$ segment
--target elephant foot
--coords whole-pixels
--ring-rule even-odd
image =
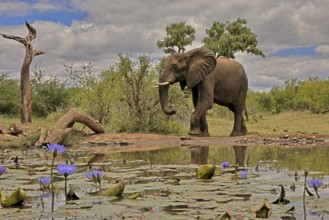
[[[210,137],[210,135],[208,131],[204,131],[200,133],[199,136],[200,137]]]
[[[198,136],[200,135],[200,130],[198,129],[190,129],[188,133],[189,135]]]
[[[249,132],[245,129],[242,130],[242,135],[247,135],[248,133]]]
[[[240,136],[246,135],[247,133],[239,131],[232,131],[230,135],[231,137]]]

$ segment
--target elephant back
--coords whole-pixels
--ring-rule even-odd
[[[221,56],[222,57],[217,58],[217,68],[219,68],[219,71],[223,73],[224,72],[227,74],[240,74],[246,76],[244,68],[241,63],[238,62],[232,59],[227,57]]]

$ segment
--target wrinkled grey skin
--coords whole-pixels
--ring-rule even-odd
[[[247,134],[247,129],[242,114],[246,107],[246,98],[248,87],[248,80],[243,67],[240,63],[223,57],[216,59],[212,51],[204,47],[194,49],[185,53],[175,53],[170,56],[159,79],[159,93],[162,110],[168,115],[175,114],[176,111],[169,108],[168,101],[168,97],[169,85],[179,82],[183,90],[187,86],[192,92],[193,102],[195,109],[190,118],[190,129],[188,133],[191,135],[206,136],[210,136],[206,119],[206,111],[212,108],[213,103],[228,107],[234,114],[234,125],[230,136],[238,136]]]

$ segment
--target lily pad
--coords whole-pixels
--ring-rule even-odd
[[[21,188],[18,188],[7,197],[6,197],[2,191],[0,193],[0,197],[1,205],[4,207],[9,207],[21,205],[25,200],[26,196],[26,192]]]

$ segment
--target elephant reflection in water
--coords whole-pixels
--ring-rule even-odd
[[[235,164],[241,166],[245,166],[244,162],[247,148],[247,145],[233,145],[233,147],[235,154]]]
[[[209,146],[193,146],[190,148],[191,158],[191,164],[199,164],[197,165],[207,164],[209,155]]]
[[[209,146],[193,146],[190,148],[191,160],[191,164],[200,164],[198,165],[206,164],[208,163],[209,153]],[[246,152],[247,148],[247,145],[233,145],[233,148],[235,156],[235,164],[241,166],[245,166],[245,162],[244,164]],[[219,160],[218,163],[220,162]]]

